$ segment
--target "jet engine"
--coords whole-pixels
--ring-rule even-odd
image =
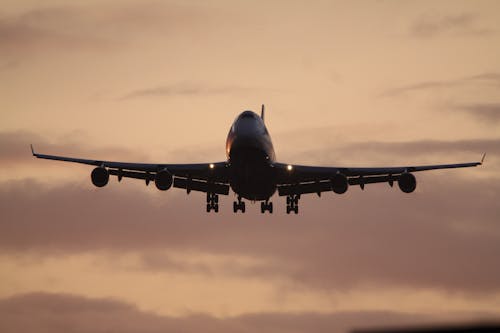
[[[346,176],[340,173],[338,173],[332,177],[331,182],[332,190],[337,194],[342,194],[346,192],[348,188],[348,180]]]
[[[168,190],[172,185],[173,181],[173,178],[171,174],[165,169],[158,172],[155,177],[155,184],[158,189],[162,191]]]
[[[413,192],[416,188],[416,179],[414,175],[410,173],[406,172],[399,176],[398,183],[400,189],[405,193],[409,193]]]
[[[106,186],[109,180],[109,173],[107,169],[103,167],[97,167],[92,171],[91,175],[91,179],[93,184],[97,187],[101,187]]]

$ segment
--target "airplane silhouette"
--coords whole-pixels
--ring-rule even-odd
[[[379,183],[387,183],[392,187],[395,181],[403,192],[410,193],[416,189],[416,179],[412,172],[440,169],[474,167],[483,164],[485,154],[479,162],[416,166],[384,167],[329,167],[286,164],[277,162],[272,142],[264,121],[264,105],[262,105],[261,116],[249,110],[242,112],[231,126],[226,142],[226,161],[221,162],[190,164],[164,164],[134,163],[84,159],[35,153],[31,145],[32,155],[38,158],[78,163],[97,166],[91,173],[92,183],[99,188],[107,185],[110,175],[117,176],[119,182],[124,177],[145,180],[147,186],[153,180],[158,189],[164,191],[172,187],[184,189],[189,193],[194,190],[207,193],[206,212],[219,211],[219,195],[228,195],[231,188],[236,194],[238,200],[233,202],[233,211],[245,213],[245,203],[242,199],[261,202],[261,212],[273,213],[273,204],[269,200],[277,190],[280,196],[286,196],[286,213],[298,213],[300,195],[312,193],[333,192],[337,194],[344,194],[350,185],[359,185],[363,190],[366,184]]]

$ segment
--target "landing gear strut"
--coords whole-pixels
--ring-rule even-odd
[[[265,202],[261,202],[261,213],[265,213],[267,210],[271,215],[273,212],[273,203],[266,200]]]
[[[217,213],[219,209],[219,205],[218,204],[219,198],[217,194],[207,192],[207,198],[206,211],[209,212],[213,209],[216,213]]]
[[[300,195],[288,195],[286,200],[287,204],[286,208],[286,212],[288,215],[292,211],[296,214],[298,214],[298,205],[300,197]]]
[[[233,204],[233,212],[236,213],[237,213],[240,209],[242,213],[245,213],[245,202],[242,201],[241,196],[238,196],[238,201],[234,201]]]

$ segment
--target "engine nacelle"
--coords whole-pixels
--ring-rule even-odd
[[[162,191],[168,190],[172,185],[173,181],[173,178],[171,174],[165,169],[158,172],[155,177],[155,184],[158,189]]]
[[[331,182],[332,190],[337,194],[342,194],[346,192],[349,186],[347,177],[340,173],[338,173],[331,178]]]
[[[97,167],[92,171],[91,175],[91,179],[93,184],[97,187],[103,187],[108,184],[109,178],[109,173],[107,169],[103,167]]]
[[[406,172],[399,176],[398,183],[399,188],[405,193],[409,193],[413,192],[416,188],[416,179],[414,175],[410,173]]]

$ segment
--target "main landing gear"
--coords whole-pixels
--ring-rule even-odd
[[[238,201],[234,201],[233,204],[233,212],[236,213],[237,213],[240,209],[242,213],[245,213],[245,201],[244,203],[241,199],[241,196],[238,196]]]
[[[271,215],[273,212],[273,203],[266,200],[265,202],[261,202],[261,213],[265,213],[267,210]]]
[[[207,198],[206,211],[209,212],[213,209],[216,213],[217,213],[219,209],[219,205],[218,204],[219,198],[217,194],[213,193],[208,193],[207,191]]]
[[[298,205],[300,197],[300,195],[288,195],[286,201],[287,205],[286,208],[286,212],[288,215],[292,211],[296,214],[298,214]]]

